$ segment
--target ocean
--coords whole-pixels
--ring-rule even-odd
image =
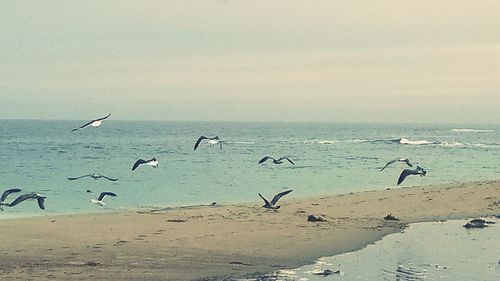
[[[53,214],[68,214],[125,210],[156,207],[160,208],[211,203],[228,204],[246,202],[262,205],[258,192],[269,197],[285,189],[294,189],[288,198],[297,198],[391,188],[395,187],[404,163],[395,163],[381,172],[380,168],[390,160],[403,157],[427,169],[426,177],[409,176],[401,186],[425,185],[500,178],[499,156],[500,148],[500,125],[487,125],[377,124],[218,122],[160,122],[118,121],[110,119],[97,128],[90,127],[74,132],[70,130],[81,125],[86,121],[0,120],[0,191],[18,186],[25,192],[37,192],[47,196],[45,211],[40,210],[35,202],[27,202],[0,212],[0,218]],[[218,135],[224,142],[223,149],[203,144],[194,152],[192,147],[200,135]],[[88,202],[93,196],[87,189],[97,194],[103,191],[111,191],[119,196],[105,199],[107,206],[102,208]],[[276,157],[289,156],[296,165],[286,162],[280,165],[256,163],[265,155]],[[149,159],[153,157],[159,160],[159,168],[144,165],[132,172],[131,167],[138,158]],[[118,179],[115,183],[104,179],[95,180],[89,177],[71,181],[66,178],[95,173]]]

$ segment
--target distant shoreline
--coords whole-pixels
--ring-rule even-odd
[[[284,268],[293,268],[309,263],[319,257],[354,251],[378,240],[387,234],[400,231],[409,223],[496,215],[500,214],[500,180],[426,186],[422,186],[317,197],[295,200],[283,198],[282,207],[278,212],[268,211],[255,204],[179,207],[145,211],[130,211],[101,214],[60,215],[0,220],[3,243],[0,273],[6,278],[75,279],[154,280],[214,280],[275,271]],[[308,214],[320,215],[327,222],[307,222]],[[400,221],[387,221],[382,218],[391,213]]]

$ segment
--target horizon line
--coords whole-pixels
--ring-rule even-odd
[[[134,120],[132,119],[111,119],[106,121],[140,122],[185,122],[208,123],[212,122],[219,123],[310,123],[333,124],[422,124],[445,125],[500,125],[500,122],[495,123],[493,122],[473,122],[469,123],[465,122],[402,122],[380,121],[297,121],[275,120],[171,120],[149,119]],[[84,121],[88,119],[45,119],[23,118],[0,118],[0,121]]]

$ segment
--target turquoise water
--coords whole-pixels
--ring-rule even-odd
[[[103,211],[103,209],[89,203],[91,196],[85,190],[90,189],[96,193],[109,190],[118,194],[117,198],[106,198],[107,210],[131,209],[154,206],[161,207],[198,204],[252,202],[261,205],[257,192],[270,196],[288,187],[295,190],[288,197],[292,198],[394,187],[403,166],[399,162],[380,173],[378,169],[391,159],[405,157],[427,168],[427,177],[409,176],[402,186],[420,185],[500,178],[499,156],[500,148],[500,125],[426,125],[290,123],[133,122],[108,120],[99,128],[90,127],[76,132],[70,131],[85,121],[49,121],[3,120],[0,124],[0,189],[19,187],[27,192],[36,191],[47,196],[46,211],[39,210],[35,203],[27,202],[1,212],[0,217],[24,215],[73,213]],[[222,150],[204,145],[193,152],[194,141],[202,134],[217,135],[226,142]],[[264,155],[279,156],[286,155],[296,162],[295,166],[285,163],[281,165],[266,164],[258,166],[257,161]],[[116,182],[86,178],[71,182],[65,178],[88,174],[94,172],[120,179]],[[160,163],[157,169],[144,165],[132,173],[131,167],[138,158],[149,159],[156,156]]]
[[[498,224],[500,220],[487,218],[497,223],[483,229],[473,229],[467,230],[462,227],[466,222],[465,220],[458,220],[442,222],[412,224],[402,233],[388,235],[381,240],[358,251],[319,259],[313,264],[290,270],[284,270],[258,278],[242,279],[241,281],[265,280],[270,281],[278,280],[299,281],[340,280],[346,281],[357,280],[399,280],[403,281],[436,280],[448,281],[467,280],[495,281],[500,280],[500,229]],[[327,269],[338,273],[325,277],[314,275]]]

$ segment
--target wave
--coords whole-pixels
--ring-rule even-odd
[[[247,141],[237,141],[233,143],[240,144],[255,144],[255,142]]]
[[[381,140],[375,140],[375,141],[363,139],[344,139],[340,140],[338,139],[335,139],[331,140],[307,140],[302,142],[305,144],[328,144],[347,143],[364,143],[377,142]]]
[[[333,144],[338,143],[341,141],[337,140],[307,140],[302,142],[305,144]]]
[[[408,145],[423,145],[440,146],[453,148],[456,147],[470,147],[487,148],[493,146],[497,146],[497,143],[483,144],[485,143],[466,143],[458,142],[436,141],[431,141],[423,139],[417,140],[411,140],[407,138],[397,138],[395,139],[375,139],[371,140],[361,139],[330,140],[307,140],[302,142],[305,144],[320,144],[325,145],[343,143],[358,144],[356,143],[362,144],[366,143],[377,144],[385,144]]]
[[[496,130],[488,129],[477,129],[461,128],[454,128],[456,129],[451,129],[452,132],[493,132]]]
[[[446,147],[463,147],[467,145],[459,142],[453,142],[451,143],[447,142],[443,142],[439,144]]]
[[[407,139],[405,138],[401,138],[399,141],[400,144],[415,145],[421,145],[438,144],[435,142],[433,142],[425,140],[415,140],[417,141]]]

